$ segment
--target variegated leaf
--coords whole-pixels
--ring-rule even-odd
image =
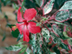
[[[72,1],[69,1],[65,2],[65,3],[61,8],[60,10],[65,10],[72,9]]]
[[[69,17],[69,11],[65,11],[67,10],[63,11],[59,11],[56,15],[55,20],[59,22],[63,22],[69,19],[70,15]]]
[[[43,15],[45,15],[51,12],[51,11],[53,7],[53,3],[54,4],[53,2],[56,0],[51,0],[44,6],[43,11]]]

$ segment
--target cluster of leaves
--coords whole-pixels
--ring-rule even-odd
[[[26,46],[24,47],[22,43],[20,45],[20,43],[14,46],[11,46],[5,49],[8,49],[6,50],[17,51],[21,49],[21,50],[19,54],[23,53],[30,54],[30,53],[33,54],[31,53],[36,54],[61,54],[72,53],[72,48],[71,50],[72,43],[71,39],[72,40],[71,36],[72,38],[72,1],[62,0],[57,1],[59,0],[25,0],[22,2],[22,6],[21,4],[23,12],[26,10],[24,9],[31,8],[35,8],[37,11],[37,17],[35,17],[37,25],[38,26],[40,26],[42,30],[41,31],[40,33],[35,34],[31,34],[30,37],[30,41],[28,43],[29,46],[28,47]],[[17,28],[14,32],[13,30],[12,33],[14,37],[18,37],[17,41],[18,41],[23,38],[23,35],[19,34],[19,32]],[[16,11],[18,8],[18,4],[17,6],[14,2],[13,6],[15,9]],[[11,26],[10,24],[9,26]]]

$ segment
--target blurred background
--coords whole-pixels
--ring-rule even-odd
[[[16,24],[16,15],[14,13],[15,9],[12,8],[12,3],[17,1],[13,0],[15,1],[11,0],[13,1],[9,0],[0,0],[0,54],[19,54],[16,52],[8,51],[3,47],[8,47],[8,46],[17,44],[17,40],[16,42],[17,39],[13,37],[11,33],[11,29],[7,26],[7,23],[12,24]]]

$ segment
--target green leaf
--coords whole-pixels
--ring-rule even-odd
[[[19,34],[19,30],[17,28],[16,30],[11,32],[11,33],[13,37],[17,38]]]
[[[2,3],[5,1],[1,0]]]
[[[72,46],[72,38],[70,38],[67,40],[69,44],[70,45]]]
[[[39,54],[39,52],[41,52],[40,44],[41,46],[42,44],[42,39],[41,41],[42,37],[39,33],[37,34],[32,34],[31,38],[29,42],[29,44],[30,44],[32,49],[34,49],[33,52],[33,54],[38,53]]]
[[[56,24],[53,24],[52,26],[53,32],[57,35],[61,35],[61,32],[58,28]]]
[[[56,51],[56,54],[60,54],[60,52],[57,47],[54,47],[53,49],[55,53]]]
[[[53,2],[56,0],[51,0],[44,6],[43,11],[44,16],[45,15],[51,12],[51,11],[53,7]]]
[[[16,26],[9,23],[8,22],[6,26],[12,28],[12,26]]]
[[[63,32],[63,35],[68,38],[68,36],[66,32]]]
[[[36,45],[34,49],[37,51],[34,53],[39,54],[40,53],[42,48],[40,47],[43,43],[42,40],[43,42],[42,38],[44,38],[40,35],[42,34],[37,33],[36,36]]]
[[[19,34],[18,38],[17,39],[17,43],[22,37],[23,39],[23,35]]]
[[[69,1],[65,2],[65,3],[61,8],[60,10],[65,10],[72,9],[72,1]]]
[[[49,42],[50,35],[48,30],[45,28],[42,29],[42,34],[43,36],[46,40],[46,42]]]
[[[68,39],[68,37],[65,37],[62,32],[55,23],[54,25],[53,23],[52,28],[52,29],[56,36],[59,36],[60,38],[66,40],[64,39]]]
[[[4,12],[4,16],[7,22],[8,22],[8,17]]]
[[[24,51],[28,48],[27,47],[28,46],[23,47],[19,53],[20,54],[22,54],[24,52],[26,52]]]
[[[70,11],[69,9],[70,19],[72,19],[72,8]]]
[[[11,2],[11,0],[1,0],[1,2],[2,2],[4,6],[9,5]]]
[[[36,4],[33,2],[29,0],[24,0],[24,2],[23,6],[27,8],[36,8]]]
[[[25,2],[25,0],[23,0],[22,4],[22,8],[24,6]]]
[[[56,24],[65,25],[65,24],[59,22],[55,22]]]
[[[32,47],[34,49],[33,52],[34,54],[36,51],[36,34],[32,34],[31,38],[29,42],[29,43]]]
[[[54,4],[54,8],[58,9],[68,0],[55,0]]]
[[[39,7],[41,7],[43,5],[44,1],[45,0],[35,0]]]
[[[30,51],[29,46],[26,51],[27,54],[31,54],[31,49]]]
[[[0,12],[1,10],[1,1],[0,3]]]
[[[68,19],[69,19],[69,11],[59,11],[56,15],[56,16],[55,20],[59,22],[63,22]]]
[[[22,9],[25,13],[26,8],[24,7],[22,7]]]
[[[69,50],[67,44],[66,46],[63,42],[61,45],[60,43],[60,47],[62,47],[64,49]]]
[[[4,41],[6,37],[6,35],[4,31],[2,42],[3,41]]]
[[[24,54],[27,54],[27,52],[24,52]]]
[[[25,13],[26,8],[24,7],[25,1],[25,0],[22,2],[22,9]]]
[[[29,41],[29,45],[30,44],[34,47],[35,47],[36,41],[36,34],[32,34],[31,36],[31,40]]]
[[[16,10],[20,9],[19,8],[17,4],[13,3],[13,8]]]
[[[19,43],[13,46],[5,47],[7,50],[13,51],[17,51],[21,49],[21,47],[22,49],[24,45],[21,44],[24,42],[19,42]]]
[[[45,21],[49,18],[42,17],[42,20]]]
[[[36,26],[40,26],[41,23],[36,23]]]

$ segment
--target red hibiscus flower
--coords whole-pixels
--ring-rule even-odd
[[[34,34],[39,33],[41,30],[39,26],[38,25],[37,27],[35,22],[28,22],[31,20],[35,17],[37,12],[36,11],[34,8],[26,9],[24,15],[23,14],[24,19],[23,20],[22,15],[20,11],[21,7],[18,9],[17,18],[18,22],[22,22],[20,23],[18,23],[16,24],[21,35],[22,33],[23,35],[23,41],[29,42],[30,38],[29,40],[29,32],[33,33]]]

